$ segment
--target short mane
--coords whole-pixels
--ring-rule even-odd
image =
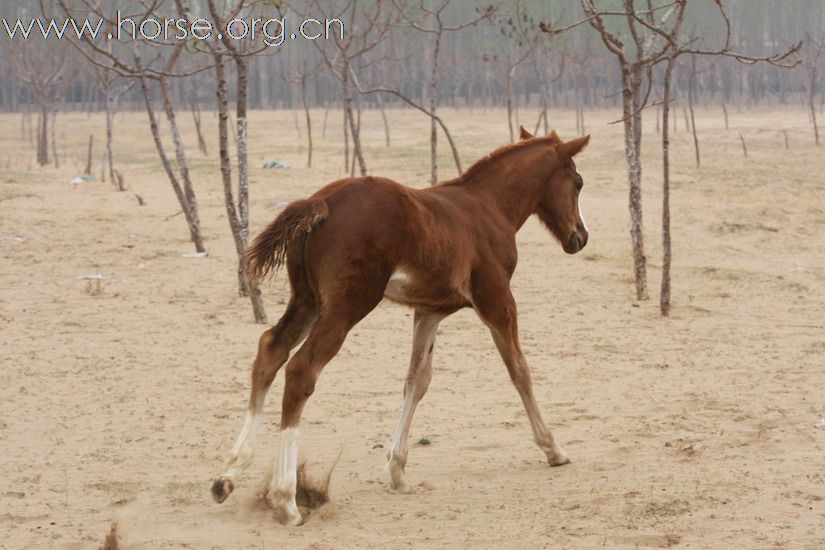
[[[535,137],[501,146],[474,163],[460,175],[455,178],[438,182],[436,186],[441,186],[460,185],[488,167],[492,162],[517,150],[527,149],[539,144],[546,145],[546,144],[555,145],[559,144],[558,137],[554,134],[546,136]]]

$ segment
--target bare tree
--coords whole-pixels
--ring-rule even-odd
[[[185,216],[192,241],[198,253],[205,252],[200,223],[197,200],[191,179],[186,151],[178,126],[175,107],[170,88],[170,79],[190,75],[205,70],[205,66],[186,68],[179,67],[179,63],[186,44],[182,41],[153,44],[152,55],[148,62],[144,60],[142,50],[138,43],[131,44],[131,62],[125,50],[114,50],[109,44],[103,46],[85,34],[81,39],[66,34],[67,41],[94,66],[137,81],[141,91],[149,121],[150,130],[162,165]],[[90,14],[105,21],[111,29],[117,25],[115,15],[103,11],[100,2],[94,5],[84,0],[76,0],[80,4],[76,4],[71,0],[56,0],[67,18]],[[152,83],[160,91],[163,111],[170,130],[176,163],[171,162],[162,139],[153,104]],[[151,16],[157,16],[156,11],[163,2],[159,0],[143,2],[141,12],[134,14],[120,14],[120,18],[133,18],[144,21]]]
[[[227,215],[238,255],[238,268],[239,294],[250,298],[256,323],[266,323],[267,319],[261,292],[256,282],[250,281],[246,273],[246,267],[241,257],[248,244],[249,234],[248,119],[248,57],[261,52],[262,47],[253,43],[240,44],[227,33],[219,35],[219,41],[206,43],[213,57],[217,84],[216,91],[219,115],[219,146],[221,170]],[[236,119],[236,155],[238,171],[237,186],[237,200],[234,195],[232,185],[231,163],[228,140],[228,103],[227,84],[224,58],[230,58],[235,65]],[[248,6],[244,0],[238,0],[224,12],[219,9],[215,0],[207,0],[209,11],[217,26],[223,28]],[[189,15],[185,0],[176,0],[182,13]]]
[[[100,67],[94,67],[97,78],[98,88],[103,96],[105,105],[106,125],[105,133],[106,137],[106,148],[105,157],[109,179],[119,191],[125,191],[125,181],[121,173],[115,168],[113,148],[115,116],[118,109],[120,98],[131,90],[135,83],[134,79],[130,81],[123,80],[117,73]],[[102,180],[105,181],[106,171],[102,171]]]
[[[39,110],[36,137],[36,157],[38,165],[45,166],[49,163],[49,144],[50,136],[55,164],[59,168],[56,145],[56,138],[53,126],[59,105],[73,82],[76,72],[74,64],[69,60],[68,52],[64,49],[53,50],[46,41],[37,43],[33,40],[9,40],[7,61],[17,78],[24,83],[37,103]]]
[[[724,42],[721,46],[714,48],[699,48],[695,46],[699,39],[694,35],[684,37],[681,32],[688,0],[676,0],[673,4],[676,11],[673,25],[669,27],[662,26],[654,20],[643,22],[647,27],[666,39],[666,47],[664,51],[664,60],[666,64],[663,80],[662,115],[662,151],[663,157],[662,202],[662,229],[663,251],[662,274],[660,297],[660,311],[663,316],[669,316],[671,299],[671,268],[672,258],[670,214],[669,116],[671,100],[671,84],[674,65],[679,55],[688,54],[691,58],[691,72],[689,82],[689,103],[691,107],[691,121],[693,116],[691,89],[694,84],[697,56],[730,57],[742,63],[749,64],[764,62],[782,68],[795,67],[798,61],[785,61],[799,51],[801,44],[794,45],[780,53],[764,56],[752,56],[736,52],[731,49],[730,36],[730,20],[721,2],[716,2],[718,16],[724,23],[726,31]],[[698,141],[696,137],[695,123],[692,122],[697,168],[699,164]],[[743,149],[745,144],[742,137]]]
[[[492,5],[482,9],[471,19],[452,25],[445,24],[444,12],[453,0],[439,0],[434,8],[430,8],[425,0],[421,0],[417,7],[419,20],[408,18],[412,28],[427,35],[433,45],[429,55],[430,65],[429,90],[428,94],[429,104],[428,112],[431,120],[430,140],[431,158],[431,184],[434,185],[438,180],[437,143],[438,132],[436,119],[438,103],[439,56],[444,33],[455,32],[474,25],[494,14],[495,9]],[[511,72],[525,59],[520,59],[508,73],[508,78],[512,78]],[[405,9],[396,2],[396,6],[404,13]]]
[[[642,136],[641,111],[647,105],[652,85],[653,66],[682,54],[725,56],[749,65],[763,60],[777,65],[798,51],[800,45],[793,46],[783,53],[771,56],[755,57],[736,52],[732,50],[730,20],[720,0],[714,2],[724,28],[722,45],[711,49],[696,48],[697,36],[689,37],[686,42],[676,45],[687,5],[686,0],[676,0],[657,6],[648,0],[642,9],[637,8],[634,0],[623,0],[623,9],[615,11],[597,9],[593,0],[580,0],[587,20],[599,34],[606,48],[617,59],[621,73],[623,121],[625,133],[625,154],[628,166],[629,202],[636,299],[647,299],[646,266],[643,237],[641,191],[641,140]],[[605,22],[608,17],[624,22],[624,31],[611,30]],[[673,47],[678,51],[674,56]]]
[[[637,300],[644,300],[648,298],[642,211],[641,184],[642,167],[641,158],[642,124],[641,112],[650,91],[649,73],[653,65],[661,61],[669,44],[653,29],[656,13],[663,10],[662,6],[654,7],[648,2],[647,9],[637,10],[633,0],[623,0],[624,11],[597,10],[594,0],[580,0],[587,20],[599,34],[605,47],[617,60],[621,74],[622,120],[624,126],[625,148],[629,193],[630,228],[635,286]],[[609,25],[604,21],[608,16],[624,21],[625,37],[617,31],[609,30]],[[670,3],[661,20],[665,23],[674,12],[674,3]],[[647,91],[643,89],[646,77],[648,81]],[[632,47],[625,43],[632,39]]]
[[[825,50],[825,32],[819,40],[814,39],[809,33],[806,37],[807,44],[805,57],[803,64],[808,74],[808,108],[813,128],[816,146],[820,145],[820,138],[817,120],[816,105],[816,92],[819,67]]]
[[[514,106],[513,99],[513,90],[517,69],[530,58],[532,45],[528,46],[528,39],[534,36],[528,36],[526,14],[523,13],[523,7],[521,2],[515,2],[512,7],[513,11],[498,10],[492,18],[491,22],[506,39],[504,44],[496,44],[493,52],[484,54],[483,59],[488,62],[500,64],[505,75],[505,103],[506,107],[510,142],[514,142],[516,138],[513,117]]]
[[[197,76],[188,80],[188,100],[198,140],[198,149],[204,156],[208,156],[208,150],[206,142],[203,135],[202,126],[201,98],[200,89],[200,83],[196,80]]]
[[[321,65],[320,61],[313,64],[309,63],[305,55],[300,55],[296,61],[295,66],[289,74],[283,73],[284,80],[298,85],[300,90],[301,104],[304,111],[307,134],[307,168],[312,168],[313,141],[312,132],[312,123],[310,111],[310,107],[307,96],[307,87],[308,83],[317,73]],[[345,128],[345,138],[346,136],[346,126]]]
[[[328,20],[338,20],[347,14],[349,27],[345,34],[341,23],[341,33],[331,33],[331,40],[313,41],[329,70],[340,82],[342,103],[345,120],[345,133],[347,129],[352,140],[353,154],[358,163],[361,176],[367,175],[367,168],[363,153],[360,135],[360,128],[355,118],[353,93],[359,89],[354,83],[355,73],[352,65],[360,58],[375,49],[388,35],[391,29],[392,15],[381,1],[376,2],[372,10],[355,0],[348,0],[344,2],[313,0],[312,7],[316,16],[322,15]],[[292,8],[300,14],[306,6],[302,4]],[[349,155],[345,150],[345,159]]]

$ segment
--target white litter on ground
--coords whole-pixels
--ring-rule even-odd
[[[817,421],[815,425],[816,427],[825,428],[825,418],[823,418],[818,421]]]
[[[81,183],[97,181],[94,176],[83,174],[85,175],[76,176],[69,182],[74,185],[77,185]]]
[[[78,280],[106,280],[110,278],[104,276],[101,274],[90,274],[88,275],[82,275],[77,277]]]
[[[23,236],[6,235],[2,235],[1,237],[0,235],[0,240],[12,241],[19,242],[24,242],[28,240],[28,238]]]
[[[186,253],[182,254],[182,257],[187,258],[194,259],[206,257],[209,254],[206,252],[189,252],[191,253]]]

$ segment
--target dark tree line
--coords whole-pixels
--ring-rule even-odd
[[[505,2],[496,1],[458,2],[435,2],[412,2],[361,0],[356,16],[379,4],[389,16],[401,3],[409,17],[395,23],[376,47],[362,58],[361,78],[364,84],[390,85],[417,103],[429,106],[432,99],[432,37],[421,32],[433,30],[435,10],[445,29],[461,26],[477,17],[476,8],[495,7],[502,17],[482,18],[477,24],[464,26],[459,32],[442,32],[438,42],[437,104],[444,106],[507,107],[509,96],[516,105],[538,106],[546,99],[550,108],[615,107],[622,103],[615,93],[622,76],[614,69],[610,54],[599,47],[600,37],[589,25],[578,26],[554,40],[551,47],[541,48],[537,60],[526,59],[511,87],[508,83],[510,68],[503,57],[528,53],[526,45],[516,54],[511,51],[523,17],[532,22],[555,21],[562,25],[584,17],[579,3],[560,0]],[[302,59],[308,67],[316,67],[323,59],[317,43],[298,38],[249,59],[249,109],[302,108],[304,96],[309,107],[340,106],[342,83],[322,64],[303,84],[285,79],[283,75],[294,73],[295,59]],[[818,0],[778,2],[767,0],[725,0],[725,6],[733,24],[732,49],[761,56],[808,35],[816,40],[825,34],[825,11]],[[810,79],[802,70],[789,73],[770,66],[746,67],[729,58],[695,77],[694,90],[697,103],[745,107],[765,102],[798,106],[807,101]],[[87,68],[80,67],[78,76],[66,91],[64,109],[104,111],[106,98]],[[0,109],[19,113],[37,102],[36,93],[14,70],[0,73]],[[713,0],[697,0],[696,7],[687,13],[683,28],[692,29],[705,40],[721,39],[724,29],[703,19],[702,12],[713,9]],[[322,3],[308,0],[292,2],[303,16],[339,16],[346,28],[358,30],[358,21],[349,21],[352,12],[334,8],[351,2],[328,2],[329,10]],[[37,16],[36,3],[31,0],[6,0],[1,13],[6,18]],[[404,101],[394,96],[360,97],[364,107],[403,106]],[[677,66],[673,86],[679,97],[687,97],[689,68]],[[182,80],[170,83],[173,100],[186,106],[192,87]],[[135,89],[121,99],[130,108],[139,108],[139,91]],[[176,17],[173,1],[161,1],[156,13]],[[597,2],[599,9],[621,8],[620,0]],[[217,98],[205,96],[202,107],[217,110]],[[204,4],[196,13],[209,14],[205,1],[192,1],[192,5]],[[1,27],[0,43],[12,44]],[[817,96],[822,95],[823,82],[816,80]],[[237,90],[230,85],[228,95],[233,101]],[[294,11],[285,10],[293,20],[300,16]],[[209,78],[205,75],[191,77],[197,81]]]

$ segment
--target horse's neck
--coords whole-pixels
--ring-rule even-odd
[[[489,205],[496,207],[510,223],[516,231],[522,226],[529,216],[536,211],[541,192],[540,188],[544,180],[533,163],[520,163],[520,158],[516,157],[509,162],[501,162],[483,173],[475,176],[474,181],[468,183],[474,188],[473,195],[480,197]]]

